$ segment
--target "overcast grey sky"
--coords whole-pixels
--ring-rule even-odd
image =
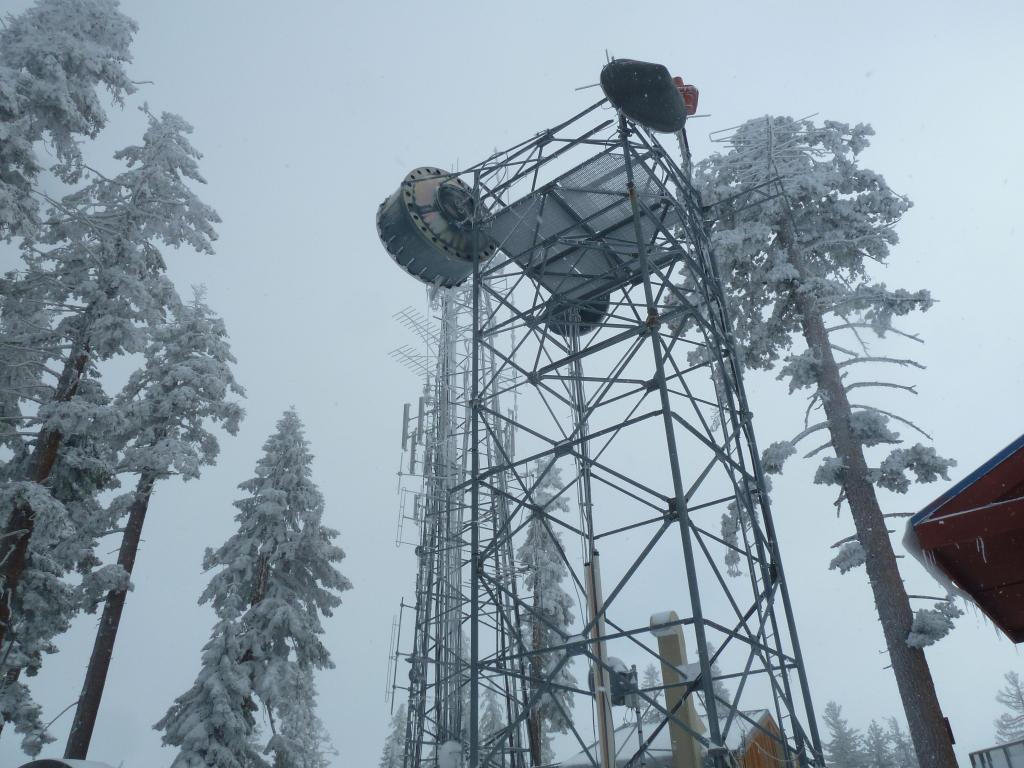
[[[285,407],[297,406],[317,458],[315,476],[327,499],[327,516],[348,554],[341,568],[355,586],[326,628],[337,669],[320,677],[321,714],[341,753],[337,766],[369,766],[377,760],[386,724],[385,675],[390,625],[401,595],[410,596],[414,572],[412,552],[394,546],[401,404],[415,397],[419,382],[387,357],[388,350],[412,340],[389,318],[404,305],[425,305],[422,288],[393,265],[376,240],[375,208],[413,166],[464,167],[573,114],[600,96],[574,87],[595,83],[606,54],[661,62],[700,88],[703,118],[689,123],[695,157],[709,153],[708,133],[766,113],[872,123],[878,134],[862,159],[916,204],[898,229],[902,239],[883,278],[891,286],[931,288],[941,303],[904,324],[925,337],[917,400],[892,402],[934,434],[937,450],[960,461],[956,481],[1023,431],[1019,401],[1022,392],[1019,209],[1024,194],[1021,90],[1023,13],[1017,2],[706,3],[510,2],[506,3],[127,1],[123,9],[140,23],[131,71],[145,85],[87,153],[94,164],[142,134],[138,104],[180,113],[193,123],[209,186],[201,192],[223,217],[216,257],[168,254],[179,289],[202,282],[230,330],[249,412],[238,438],[223,440],[221,461],[197,482],[160,485],[153,502],[90,757],[131,768],[167,765],[173,757],[150,727],[194,678],[213,615],[195,602],[207,579],[199,572],[203,548],[221,543],[232,530],[236,485],[250,476],[264,441]],[[837,520],[830,491],[812,485],[810,463],[790,471],[774,492],[782,548],[817,708],[834,698],[857,727],[900,711],[863,569],[844,576],[826,570],[832,542],[853,532],[846,513]],[[970,612],[928,658],[961,755],[990,744],[1003,672],[1024,669],[1020,653],[983,619]],[[32,687],[52,718],[77,697],[96,620],[85,616],[64,639]],[[790,436],[804,406],[769,376],[750,376],[748,383],[761,445]],[[887,512],[916,511],[948,486],[942,483],[882,499]],[[901,562],[911,593],[939,590],[915,563]],[[20,764],[15,738],[0,739],[0,766]],[[53,726],[59,741],[43,754],[61,754],[70,715]],[[3,12],[21,11],[28,0],[0,0]]]

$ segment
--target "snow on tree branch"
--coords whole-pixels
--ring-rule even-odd
[[[818,386],[819,368],[820,363],[816,355],[812,350],[808,349],[797,355],[791,355],[785,358],[785,363],[779,372],[776,378],[780,380],[789,377],[789,390],[791,394],[798,389]]]
[[[936,602],[934,609],[920,609],[915,612],[911,630],[906,640],[908,646],[916,648],[923,648],[933,644],[947,635],[954,628],[953,620],[963,615],[963,611],[951,600]]]
[[[940,457],[933,448],[918,443],[909,448],[895,448],[877,469],[871,471],[871,481],[879,486],[898,493],[907,493],[911,482],[906,473],[912,473],[916,481],[922,483],[933,482],[940,478],[949,481],[948,470],[956,465],[956,460]]]
[[[842,460],[834,456],[824,458],[816,470],[814,477],[814,483],[822,485],[830,485],[843,486],[845,471],[845,466]]]
[[[92,571],[83,578],[79,588],[80,600],[86,613],[95,613],[96,609],[107,596],[108,592],[133,590],[129,574],[118,564],[108,564]]]
[[[866,446],[873,446],[885,443],[899,443],[899,434],[888,429],[888,416],[874,409],[852,411],[849,420],[851,429],[856,437]]]
[[[838,570],[842,575],[856,567],[864,564],[866,559],[866,553],[859,541],[856,540],[843,543],[840,547],[838,554],[830,561],[829,570]]]

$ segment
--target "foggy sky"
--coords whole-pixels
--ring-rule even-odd
[[[137,105],[180,113],[193,124],[208,186],[199,192],[224,218],[214,257],[166,253],[180,291],[201,282],[230,332],[248,412],[238,438],[223,438],[221,459],[196,482],[163,482],[154,497],[89,758],[131,768],[168,765],[174,756],[150,727],[193,681],[214,614],[195,603],[207,579],[200,571],[203,548],[220,544],[232,531],[237,484],[250,477],[264,441],[287,406],[297,407],[316,457],[314,476],[327,500],[326,520],[349,555],[340,566],[355,586],[326,627],[336,669],[319,677],[322,716],[341,754],[336,766],[376,765],[386,725],[385,678],[389,634],[400,596],[412,596],[413,552],[394,547],[401,409],[418,394],[418,380],[387,357],[389,349],[414,341],[390,316],[405,305],[425,308],[424,290],[391,262],[376,239],[375,208],[414,166],[464,167],[562,120],[601,97],[597,89],[573,90],[596,82],[606,54],[661,62],[700,88],[700,118],[688,124],[695,159],[712,151],[706,134],[767,113],[871,123],[878,132],[861,160],[916,204],[897,228],[902,240],[880,278],[891,287],[930,288],[940,301],[929,313],[907,318],[899,327],[923,335],[926,345],[875,342],[877,350],[914,354],[928,369],[911,375],[921,394],[886,402],[933,434],[938,452],[960,461],[950,480],[961,478],[1021,433],[1020,289],[1024,272],[1016,245],[1024,153],[1019,137],[1022,11],[1017,3],[587,3],[219,2],[133,0],[122,7],[140,23],[131,74],[145,83],[85,156],[105,169],[113,150],[140,139],[144,122]],[[843,576],[827,569],[831,543],[853,532],[847,512],[835,515],[832,490],[812,485],[814,462],[793,463],[773,493],[780,540],[816,708],[835,698],[854,726],[864,729],[872,717],[902,716],[863,568]],[[942,704],[955,732],[959,757],[993,743],[994,696],[1007,670],[1024,671],[1021,655],[990,624],[970,610],[950,637],[926,651]],[[50,719],[78,696],[96,617],[83,617],[30,684]],[[747,382],[761,446],[797,433],[805,404],[769,375],[750,375]],[[915,512],[950,486],[942,483],[880,496],[886,512]],[[942,594],[915,562],[900,563],[911,593]],[[0,767],[24,762],[12,732],[0,739]],[[53,725],[58,739],[42,756],[62,755],[70,713]],[[15,13],[30,3],[0,0],[0,9]],[[672,595],[652,596],[657,609],[672,607]],[[0,267],[11,269],[15,255],[3,248]],[[115,557],[113,538],[101,550]]]

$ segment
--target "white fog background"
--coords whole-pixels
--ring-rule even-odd
[[[1021,90],[1024,6],[1015,2],[502,2],[261,2],[124,0],[123,10],[140,23],[130,73],[145,84],[86,153],[89,162],[111,169],[113,150],[139,140],[145,122],[137,105],[179,113],[192,123],[208,185],[199,194],[223,216],[216,257],[166,253],[178,289],[204,282],[210,304],[227,322],[249,413],[237,438],[223,438],[220,461],[198,481],[161,483],[154,496],[89,758],[131,768],[167,766],[173,758],[151,726],[193,681],[214,614],[195,603],[207,579],[200,571],[203,548],[219,544],[232,532],[236,484],[250,477],[262,445],[286,407],[297,407],[316,457],[314,478],[327,498],[326,524],[340,530],[344,573],[355,585],[326,627],[336,669],[319,677],[320,713],[338,749],[335,766],[367,768],[377,762],[388,719],[384,680],[392,619],[402,596],[411,597],[415,563],[411,549],[394,547],[401,406],[418,394],[419,380],[388,358],[387,351],[415,340],[390,317],[406,305],[426,309],[424,289],[392,263],[375,236],[375,208],[414,166],[464,167],[574,114],[600,97],[599,90],[573,90],[596,82],[606,54],[659,62],[699,87],[701,117],[687,124],[696,160],[712,151],[707,134],[767,113],[872,124],[877,132],[861,161],[914,201],[887,270],[877,273],[890,287],[929,288],[940,303],[901,324],[928,342],[910,349],[928,369],[913,374],[920,396],[892,398],[893,407],[932,433],[938,453],[956,458],[955,482],[1024,431],[1020,401],[1024,378],[1020,339],[1024,274],[1018,243],[1024,187]],[[812,485],[813,462],[793,462],[773,493],[782,551],[817,710],[834,698],[856,728],[893,714],[903,718],[863,568],[843,576],[827,569],[831,543],[853,532],[847,512],[836,518],[832,489]],[[957,738],[958,756],[992,744],[1003,673],[1024,668],[1021,652],[970,609],[949,637],[927,651],[939,696]],[[62,639],[31,688],[52,718],[79,695],[96,619],[87,615]],[[794,434],[805,405],[769,375],[750,375],[747,382],[761,446]],[[941,483],[882,498],[886,512],[915,512],[949,486]],[[900,564],[912,593],[941,593],[920,567],[905,559]],[[19,766],[18,740],[6,732],[0,743],[0,766]],[[42,756],[62,755],[71,713],[53,725],[58,740]],[[0,0],[0,12],[18,13],[29,0]],[[16,265],[12,247],[0,245],[0,269]],[[673,608],[673,594],[651,596],[654,609]]]

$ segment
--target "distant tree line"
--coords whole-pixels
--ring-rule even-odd
[[[829,701],[824,709],[823,718],[828,733],[824,745],[828,768],[919,768],[912,741],[895,717],[889,717],[881,723],[873,718],[864,734],[850,726],[842,714],[842,708],[834,701]]]
[[[995,722],[996,731],[995,735],[997,743],[1007,743],[1024,740],[1024,682],[1019,674],[1013,670],[1005,674],[1005,684],[996,695],[997,702],[1005,706],[1007,711],[1001,714]]]

